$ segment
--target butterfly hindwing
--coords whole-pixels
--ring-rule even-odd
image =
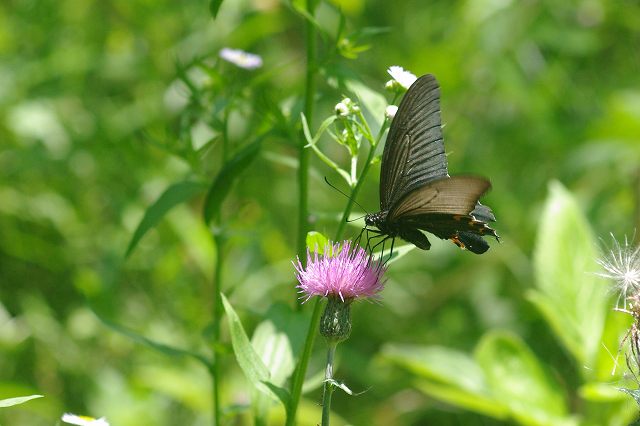
[[[469,215],[477,205],[477,201],[490,187],[490,183],[485,179],[472,176],[455,176],[440,179],[429,183],[410,192],[395,205],[389,213],[388,220],[395,221],[406,217],[424,214],[434,214]]]

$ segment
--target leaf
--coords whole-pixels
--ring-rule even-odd
[[[406,244],[398,247],[394,247],[391,257],[387,256],[386,264],[388,265],[395,262],[416,248],[416,246],[412,244]],[[374,258],[380,258],[380,256],[384,255],[383,250],[376,252],[373,255]]]
[[[223,1],[224,0],[210,0],[209,5],[209,10],[211,14],[214,19],[216,18]]]
[[[329,239],[323,234],[319,232],[315,231],[308,231],[306,238],[306,245],[310,251],[315,252],[319,254],[323,254],[325,248],[329,243]]]
[[[568,416],[566,401],[560,386],[528,347],[515,335],[505,332],[490,332],[484,336],[475,351],[475,358],[484,372],[488,384],[495,398],[508,407],[513,417],[521,425],[549,425],[576,424]]]
[[[492,395],[481,369],[475,361],[465,353],[441,347],[392,344],[388,344],[382,350],[383,357],[411,371],[416,375],[415,386],[426,394],[438,400],[498,419],[507,419],[508,410],[501,402]]]
[[[335,114],[325,119],[314,136],[312,136],[306,118],[302,112],[301,115],[301,120],[303,129],[303,133],[308,144],[304,147],[310,147],[321,160],[332,169],[339,173],[346,181],[350,185],[352,184],[350,175],[327,156],[317,147],[317,143],[322,135],[333,122],[338,118]]]
[[[595,365],[596,357],[600,347],[607,307],[606,287],[602,279],[594,274],[597,270],[595,242],[587,222],[571,194],[559,183],[555,182],[550,185],[550,192],[543,211],[534,252],[534,266],[537,289],[529,292],[528,297],[538,309],[549,324],[560,341],[574,357],[577,365],[589,367],[580,369],[586,377],[596,375],[598,370]]]
[[[282,331],[277,329],[275,324],[269,318],[258,325],[251,339],[251,343],[256,352],[260,357],[269,372],[270,381],[265,383],[270,390],[276,395],[286,409],[289,401],[289,395],[287,391],[281,387],[293,372],[295,362],[291,345],[288,336]],[[251,398],[258,416],[266,418],[268,413],[268,409],[272,401],[271,397],[263,392],[259,392]]]
[[[222,203],[229,192],[233,183],[239,176],[251,163],[257,156],[260,150],[262,138],[261,138],[247,145],[242,149],[230,160],[225,164],[212,183],[206,196],[204,204],[204,219],[208,226],[211,221],[217,218]]]
[[[208,368],[212,367],[210,361],[203,355],[198,353],[175,347],[154,341],[134,331],[124,327],[109,320],[104,318],[94,311],[99,320],[108,327],[120,334],[127,337],[136,342],[166,355],[176,357],[190,357],[199,361]]]
[[[41,398],[45,396],[42,395],[31,395],[29,396],[17,397],[5,399],[0,400],[0,408],[3,408],[17,405],[22,404],[33,399]]]
[[[155,202],[147,209],[130,242],[126,252],[125,257],[129,256],[135,248],[142,237],[151,229],[156,226],[165,215],[175,206],[191,199],[195,196],[204,191],[207,187],[203,183],[191,181],[182,181],[174,184],[167,188]]]
[[[232,344],[236,359],[245,376],[253,385],[257,389],[271,396],[276,400],[279,399],[265,383],[269,382],[270,376],[269,371],[258,354],[256,352],[250,342],[239,318],[237,314],[225,296],[221,294],[222,301],[227,315]]]

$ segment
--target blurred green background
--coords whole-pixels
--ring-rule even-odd
[[[0,399],[37,393],[45,398],[0,411],[1,425],[51,425],[66,411],[107,417],[113,425],[210,424],[210,384],[205,369],[189,359],[165,357],[107,327],[94,313],[163,343],[205,352],[210,309],[214,249],[201,217],[202,197],[173,209],[125,260],[127,246],[146,209],[171,183],[196,176],[211,179],[221,162],[216,146],[202,155],[197,149],[217,134],[213,117],[231,105],[241,112],[230,120],[229,136],[239,146],[259,129],[275,125],[269,111],[276,105],[292,124],[297,121],[305,71],[304,21],[293,4],[274,0],[226,1],[213,21],[206,2],[137,1],[9,0],[0,4]],[[337,376],[362,395],[334,397],[334,411],[350,424],[465,425],[512,424],[442,403],[416,388],[414,374],[385,361],[380,352],[387,342],[442,346],[470,353],[487,330],[508,330],[520,336],[563,382],[575,383],[577,372],[559,369],[569,358],[524,294],[535,285],[532,258],[542,209],[550,181],[558,180],[574,195],[597,237],[632,235],[640,223],[640,9],[635,1],[574,0],[354,1],[320,4],[316,17],[326,35],[320,37],[321,64],[314,124],[331,114],[344,91],[342,79],[357,79],[382,94],[389,65],[400,65],[418,75],[433,73],[440,80],[445,141],[451,173],[472,173],[490,177],[494,188],[483,200],[494,209],[501,241],[480,257],[460,250],[448,242],[433,241],[431,252],[413,251],[392,266],[381,305],[361,303],[353,307],[354,327],[351,339],[339,348]],[[297,303],[291,259],[295,256],[296,226],[296,140],[284,130],[267,138],[254,165],[238,180],[223,208],[229,239],[223,274],[225,288],[249,332],[275,302]],[[216,62],[219,49],[228,46],[261,54],[264,67],[250,72],[219,63],[209,78],[226,78],[217,87],[229,96],[203,90],[205,100],[220,102],[210,110],[189,110],[183,75],[196,82],[204,78],[193,65]],[[345,199],[322,181],[322,176],[337,177],[313,157],[310,202],[314,229],[333,236]],[[222,398],[230,413],[249,402],[248,384],[229,353]],[[346,17],[346,35],[368,28],[379,28],[357,41],[370,47],[351,60],[335,53],[341,9]],[[358,201],[371,212],[378,207],[377,169],[369,176]],[[319,391],[305,395],[303,412],[318,413]],[[310,373],[322,370],[323,350],[319,341]],[[250,424],[245,415],[228,424]]]

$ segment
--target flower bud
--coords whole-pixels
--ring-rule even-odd
[[[340,297],[334,296],[330,296],[320,321],[320,333],[328,340],[337,343],[345,340],[349,337],[351,330],[350,307],[351,299],[346,299],[343,301]]]

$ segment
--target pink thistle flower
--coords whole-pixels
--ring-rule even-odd
[[[307,248],[307,265],[305,269],[299,259],[293,263],[296,271],[296,276],[300,284],[296,287],[304,294],[304,303],[314,296],[328,297],[333,296],[339,297],[343,302],[349,302],[357,298],[379,298],[378,294],[384,287],[383,276],[386,268],[380,260],[375,261],[359,246],[351,246],[351,241],[344,241],[342,245],[329,243],[325,246],[323,255],[319,255],[316,251],[313,255]]]

